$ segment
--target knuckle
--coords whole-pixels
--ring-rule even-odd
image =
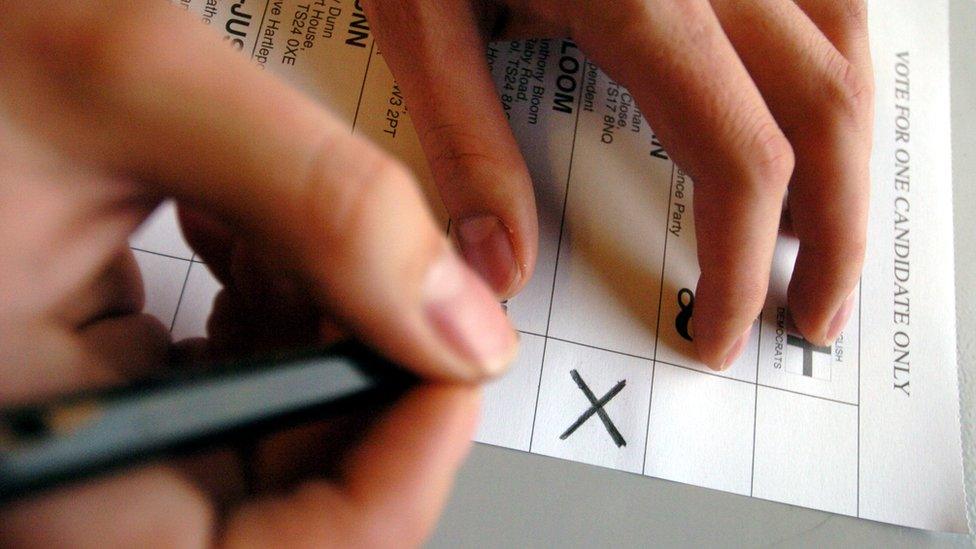
[[[361,294],[366,288],[355,283],[356,274],[367,274],[375,280],[397,280],[400,287],[405,289],[419,283],[432,259],[443,249],[445,239],[436,226],[420,188],[405,165],[363,139],[341,134],[327,137],[313,157],[291,211],[296,212],[294,216],[285,216],[292,239],[281,244],[296,247],[286,251],[329,291],[352,290],[359,298],[375,299]]]
[[[375,232],[393,207],[414,207],[415,193],[409,171],[401,163],[388,155],[345,135],[326,137],[310,162],[296,208],[304,213],[303,220],[306,225],[304,233],[314,234],[319,243],[311,242],[313,249],[327,247],[329,255],[353,257],[360,251],[361,244]],[[338,180],[333,174],[336,156],[346,155],[353,149],[357,150],[358,168],[347,172],[347,177]]]
[[[83,120],[93,126],[109,127],[121,123],[137,127],[130,118],[139,111],[132,108],[136,101],[148,99],[140,91],[159,87],[159,75],[174,76],[184,69],[177,56],[189,55],[187,49],[162,47],[159,28],[171,24],[173,18],[181,16],[174,7],[166,3],[139,1],[124,3],[120,0],[105,0],[87,3],[76,0],[44,3],[44,8],[13,14],[18,26],[9,46],[0,46],[0,57],[6,58],[4,47],[12,47],[14,56],[22,58],[28,70],[14,76],[28,77],[29,87],[25,88],[37,102],[55,103],[51,109],[35,109],[29,116],[47,115],[52,112]],[[192,25],[183,25],[173,29],[181,32]]]
[[[828,4],[832,6],[832,13],[834,20],[834,24],[839,31],[850,33],[861,33],[866,32],[868,23],[867,4],[865,0],[836,0]]]
[[[609,54],[616,43],[616,49],[640,51],[643,55],[660,56],[656,61],[673,63],[674,52],[690,45],[699,46],[714,44],[717,38],[724,37],[720,26],[714,23],[714,12],[708,2],[677,0],[669,3],[668,10],[674,12],[676,17],[663,21],[655,11],[653,3],[646,0],[617,0],[610,6],[604,2],[594,2],[590,0],[576,0],[572,10],[570,30],[572,36],[586,38],[587,46],[600,47]],[[662,47],[649,47],[652,41],[648,29],[651,23],[660,23],[674,40],[658,45]],[[616,37],[612,45],[607,41],[606,36]],[[559,12],[562,18],[568,17],[563,7]]]
[[[129,18],[103,16],[98,24],[93,24],[96,19],[91,15],[75,23],[76,31],[60,45],[59,50],[66,62],[62,65],[66,70],[69,82],[79,91],[104,94],[115,90],[153,70],[156,49],[150,43],[157,34],[153,27],[151,13]],[[101,11],[109,11],[120,7],[108,1]],[[146,5],[139,8],[154,13],[155,8]]]
[[[792,176],[795,164],[795,154],[792,146],[781,130],[772,120],[758,126],[751,140],[752,145],[749,149],[751,155],[750,164],[753,170],[754,183],[763,191],[784,192]]]
[[[695,2],[686,1],[678,2],[676,7],[684,23],[684,29],[687,34],[687,41],[691,44],[700,45],[713,44],[715,37],[722,36],[721,27],[714,23],[714,12],[707,2]],[[642,35],[646,35],[646,30],[634,29]]]
[[[328,210],[318,216],[320,222],[315,225],[325,229],[325,233],[337,239],[348,231],[354,235],[359,230],[368,229],[372,218],[370,204],[376,202],[380,196],[392,193],[400,176],[395,161],[381,157],[370,162],[363,170],[339,184],[327,183],[323,177],[311,177],[308,186],[309,195],[307,203]]]
[[[453,177],[463,177],[470,174],[466,173],[479,168],[497,165],[500,160],[487,152],[488,148],[483,145],[483,138],[471,133],[467,125],[456,123],[443,123],[426,128],[421,137],[427,151],[432,170],[436,173],[445,173]]]
[[[851,124],[858,128],[862,128],[868,124],[871,112],[874,93],[873,79],[865,77],[853,64],[833,49],[827,62],[827,68],[825,87],[826,95],[824,99],[827,112],[843,121]]]

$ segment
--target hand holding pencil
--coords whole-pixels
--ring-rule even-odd
[[[364,2],[374,33],[403,88],[462,251],[457,253],[434,222],[410,172],[376,145],[355,135],[326,108],[251,64],[210,31],[161,0],[95,2],[0,2],[0,258],[0,408],[18,407],[78,391],[101,391],[173,366],[327,344],[339,334],[351,335],[426,381],[365,430],[362,415],[310,425],[193,458],[159,463],[0,507],[0,545],[414,545],[422,542],[433,526],[475,427],[477,383],[503,372],[516,351],[516,336],[496,300],[516,293],[531,277],[537,249],[537,221],[528,173],[492,91],[481,53],[486,41],[532,34],[567,35],[628,88],[672,155],[698,182],[699,280],[695,344],[704,362],[720,370],[738,355],[766,292],[771,252],[786,198],[791,224],[803,244],[788,297],[800,329],[814,343],[834,339],[848,317],[865,245],[872,89],[864,2],[822,0],[581,2],[550,0],[479,2]],[[126,239],[163,199],[175,199],[186,239],[224,287],[214,305],[207,341],[171,342],[165,326],[143,312],[143,288]]]
[[[0,509],[0,545],[145,546],[199,546],[209,544],[419,544],[431,529],[475,428],[478,388],[447,383],[472,382],[500,372],[515,352],[516,338],[493,294],[461,260],[434,222],[410,174],[375,145],[354,136],[329,112],[288,85],[255,68],[212,33],[163,1],[121,3],[1,3],[0,123],[0,408],[42,401],[61,394],[120,386],[170,368],[172,356],[210,360],[325,344],[336,331],[354,335],[394,362],[437,384],[420,386],[373,423],[359,416],[309,426],[182,461],[160,461],[129,472],[12,503]],[[207,342],[172,342],[160,321],[141,313],[144,291],[126,239],[162,199],[176,199],[187,239],[225,286],[215,305]],[[47,44],[42,57],[30,46],[40,40]],[[274,97],[278,109],[263,109],[263,100]]]

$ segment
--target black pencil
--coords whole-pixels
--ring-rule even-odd
[[[359,344],[349,342],[318,352],[308,352],[283,358],[227,364],[201,372],[148,381],[119,388],[80,393],[37,404],[0,410],[0,503],[144,460],[185,452],[259,434],[361,408],[368,409],[388,404],[406,391],[417,379]]]

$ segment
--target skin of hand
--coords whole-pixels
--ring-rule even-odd
[[[797,236],[801,245],[788,291],[789,310],[799,332],[816,345],[835,340],[849,318],[865,250],[874,95],[865,0],[363,0],[377,40],[404,93],[463,254],[502,297],[514,294],[530,278],[537,251],[537,226],[531,182],[500,105],[484,57],[486,41],[522,37],[571,37],[608,75],[628,88],[673,159],[695,179],[694,211],[701,273],[695,297],[694,341],[701,359],[714,369],[726,369],[742,351],[766,297],[775,242],[782,219]]]
[[[492,291],[464,263],[435,222],[409,172],[371,143],[350,135],[347,126],[310,99],[247,62],[209,30],[164,1],[0,2],[0,257],[0,405],[12,405],[68,391],[117,383],[166,366],[174,351],[167,329],[143,312],[143,287],[126,239],[163,198],[176,199],[187,239],[224,285],[208,327],[209,341],[183,343],[179,352],[246,353],[288,344],[320,343],[338,332],[351,333],[434,383],[418,388],[374,421],[356,418],[285,432],[263,441],[248,441],[242,456],[233,447],[197,457],[160,463],[15,502],[0,509],[0,545],[56,547],[343,546],[399,546],[420,544],[431,530],[473,434],[479,403],[477,381],[500,372],[514,355],[518,341]]]
[[[238,348],[323,338],[340,326],[426,376],[470,380],[498,372],[514,352],[514,336],[486,288],[457,259],[438,232],[405,170],[299,93],[252,68],[160,1],[138,2],[61,2],[44,7],[0,4],[5,38],[0,44],[0,174],[0,292],[4,309],[0,326],[0,402],[8,404],[80,387],[112,383],[159,366],[169,351],[168,335],[156,321],[140,313],[142,291],[125,239],[163,197],[177,198],[188,239],[227,287],[216,302],[209,347]],[[846,320],[863,256],[867,203],[872,87],[864,2],[821,0],[628,0],[617,2],[538,0],[431,2],[364,2],[379,40],[406,93],[464,256],[502,297],[514,294],[531,276],[537,233],[530,180],[497,102],[483,59],[484,43],[492,38],[569,35],[612,76],[633,91],[648,119],[675,159],[697,180],[696,213],[702,274],[696,297],[696,342],[703,359],[715,368],[728,365],[764,299],[773,244],[787,188],[790,221],[802,244],[789,295],[792,317],[807,339],[819,344],[835,338]],[[333,544],[419,543],[430,528],[470,434],[477,397],[473,388],[425,387],[396,407],[355,446],[335,482],[308,482],[287,495],[244,500],[226,455],[213,458],[228,470],[226,482],[213,484],[213,463],[164,464],[24,502],[1,511],[0,542],[73,545]],[[269,483],[307,459],[308,432],[259,449],[258,484]],[[258,322],[248,313],[270,306],[274,322]],[[296,318],[317,320],[315,334]]]

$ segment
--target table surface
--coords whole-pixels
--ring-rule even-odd
[[[972,547],[973,537],[925,532],[744,497],[652,478],[633,479],[631,474],[479,444],[474,449],[459,477],[456,489],[430,547],[622,546],[647,545],[688,546],[805,546]],[[958,341],[967,495],[971,528],[976,523],[976,292],[972,292],[976,269],[976,247],[965,245],[976,232],[976,216],[969,216],[976,206],[976,188],[968,177],[976,171],[976,2],[971,0],[950,0],[951,10],[954,191]]]

